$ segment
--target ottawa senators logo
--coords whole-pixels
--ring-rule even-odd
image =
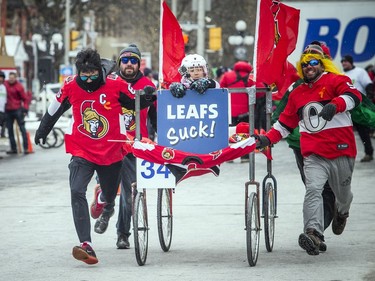
[[[166,160],[171,160],[175,158],[175,153],[174,149],[166,147],[166,148],[163,149],[162,154],[162,158]]]
[[[96,110],[93,107],[95,101],[86,101],[81,105],[82,123],[78,126],[78,130],[82,133],[92,138],[97,139],[101,138],[107,134],[108,130],[109,124],[106,118],[98,114]]]
[[[131,132],[135,131],[136,127],[135,116],[135,111],[127,109],[123,107],[122,110],[123,115],[124,119],[124,121],[126,129],[127,132]]]
[[[212,159],[215,160],[221,155],[222,155],[222,150],[217,150],[219,151],[210,152],[209,155],[212,156]]]

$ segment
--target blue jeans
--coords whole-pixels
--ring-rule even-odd
[[[16,120],[22,135],[24,152],[28,150],[28,142],[25,125],[24,114],[24,113],[21,107],[20,109],[14,110],[7,110],[6,113],[7,117],[6,118],[8,133],[10,142],[10,146],[12,151],[17,151],[17,147],[15,139],[13,126],[14,124],[15,119]]]

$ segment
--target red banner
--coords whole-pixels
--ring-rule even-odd
[[[176,18],[169,8],[165,1],[163,1],[161,9],[162,9],[161,37],[161,43],[160,45],[162,58],[160,58],[162,63],[162,80],[164,88],[169,88],[169,85],[173,82],[180,82],[181,76],[178,71],[181,62],[185,55],[184,47],[184,43],[182,30]]]
[[[295,49],[298,35],[298,28],[300,11],[294,8],[288,6],[276,0],[260,0],[260,5],[258,8],[258,35],[256,45],[256,82],[263,82],[269,85],[279,81],[284,72],[284,68],[286,64],[287,58]]]

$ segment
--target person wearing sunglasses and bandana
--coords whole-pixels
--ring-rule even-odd
[[[74,222],[80,245],[73,248],[72,254],[74,258],[89,264],[96,264],[98,260],[92,246],[90,216],[86,195],[87,187],[96,171],[101,184],[102,192],[94,195],[99,197],[95,215],[99,218],[101,223],[108,225],[109,219],[113,215],[118,186],[120,182],[120,171],[122,164],[122,160],[126,153],[123,147],[122,140],[126,140],[126,135],[123,118],[123,107],[134,111],[135,105],[134,89],[116,74],[107,75],[116,63],[101,59],[99,53],[91,48],[79,52],[76,57],[76,63],[77,75],[67,77],[61,89],[52,101],[35,134],[35,142],[38,146],[42,140],[44,144],[48,135],[57,121],[68,108],[72,107],[72,115],[71,124],[65,133],[65,142],[66,152],[72,155],[69,165],[70,174],[69,179],[71,194],[71,203]],[[144,95],[141,99],[141,108],[147,107],[153,102],[152,95]],[[145,89],[143,90],[152,93],[155,89]]]
[[[123,159],[121,173],[121,188],[119,204],[119,212],[116,226],[117,230],[117,240],[116,245],[118,249],[129,249],[130,245],[129,241],[132,210],[132,183],[136,182],[136,159],[132,153],[128,153]],[[155,87],[151,80],[144,76],[140,69],[141,53],[135,44],[131,44],[120,51],[117,61],[118,70],[114,73],[128,83],[135,90],[140,90],[147,86],[150,87]],[[127,133],[133,137],[135,137],[136,122],[136,115],[134,110],[124,109],[125,121],[125,126]],[[149,106],[140,111],[140,129],[142,137],[148,137],[148,130],[147,126]],[[101,223],[93,230],[98,233],[104,233],[101,227]],[[100,193],[100,185],[96,185],[96,193]],[[96,205],[96,197],[92,205]],[[156,120],[150,123],[156,124]]]
[[[280,115],[279,119],[265,135],[254,135],[259,149],[276,143],[287,136],[298,126],[301,135],[300,140],[301,152],[304,158],[304,166],[305,186],[306,190],[303,207],[303,217],[304,223],[303,230],[298,239],[299,245],[310,255],[318,255],[319,251],[326,250],[326,246],[324,242],[324,212],[322,194],[325,183],[328,182],[336,198],[336,208],[332,223],[332,231],[339,236],[344,230],[353,197],[351,190],[351,182],[357,150],[353,130],[352,122],[349,111],[358,106],[362,99],[361,94],[352,84],[350,79],[346,76],[341,74],[330,58],[325,55],[321,46],[311,44],[306,47],[297,64],[298,75],[303,79],[303,83],[294,89],[290,94],[285,108]]]

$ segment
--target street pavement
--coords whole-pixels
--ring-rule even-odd
[[[117,213],[112,217],[108,230],[102,235],[92,232],[94,247],[99,259],[99,264],[90,266],[76,260],[71,255],[72,248],[79,243],[72,220],[67,166],[70,158],[65,152],[64,147],[46,150],[34,145],[35,154],[8,156],[3,152],[8,149],[7,141],[1,140],[0,146],[0,178],[0,220],[2,224],[0,234],[0,281],[27,280],[83,281],[90,280],[180,280],[315,280],[338,281],[375,280],[375,191],[374,182],[375,162],[365,163],[358,162],[363,156],[363,146],[359,145],[352,185],[354,197],[346,229],[342,235],[336,236],[329,227],[325,233],[328,251],[317,256],[310,256],[298,246],[298,237],[302,230],[302,206],[304,190],[292,152],[285,141],[276,144],[273,150],[272,174],[276,177],[278,189],[278,216],[276,220],[275,243],[272,253],[266,251],[263,231],[261,231],[260,250],[257,265],[250,268],[247,261],[244,210],[244,183],[249,179],[249,165],[238,161],[222,164],[220,176],[206,175],[185,180],[176,188],[173,199],[173,234],[171,250],[166,253],[161,250],[158,239],[156,220],[156,190],[147,189],[147,202],[150,228],[148,257],[145,266],[138,266],[135,258],[133,234],[130,238],[131,250],[116,250],[116,227]],[[261,182],[266,174],[266,157],[261,154],[255,154],[255,179]],[[86,193],[90,204],[93,197],[94,180]],[[29,121],[27,126],[33,137],[37,123]]]

